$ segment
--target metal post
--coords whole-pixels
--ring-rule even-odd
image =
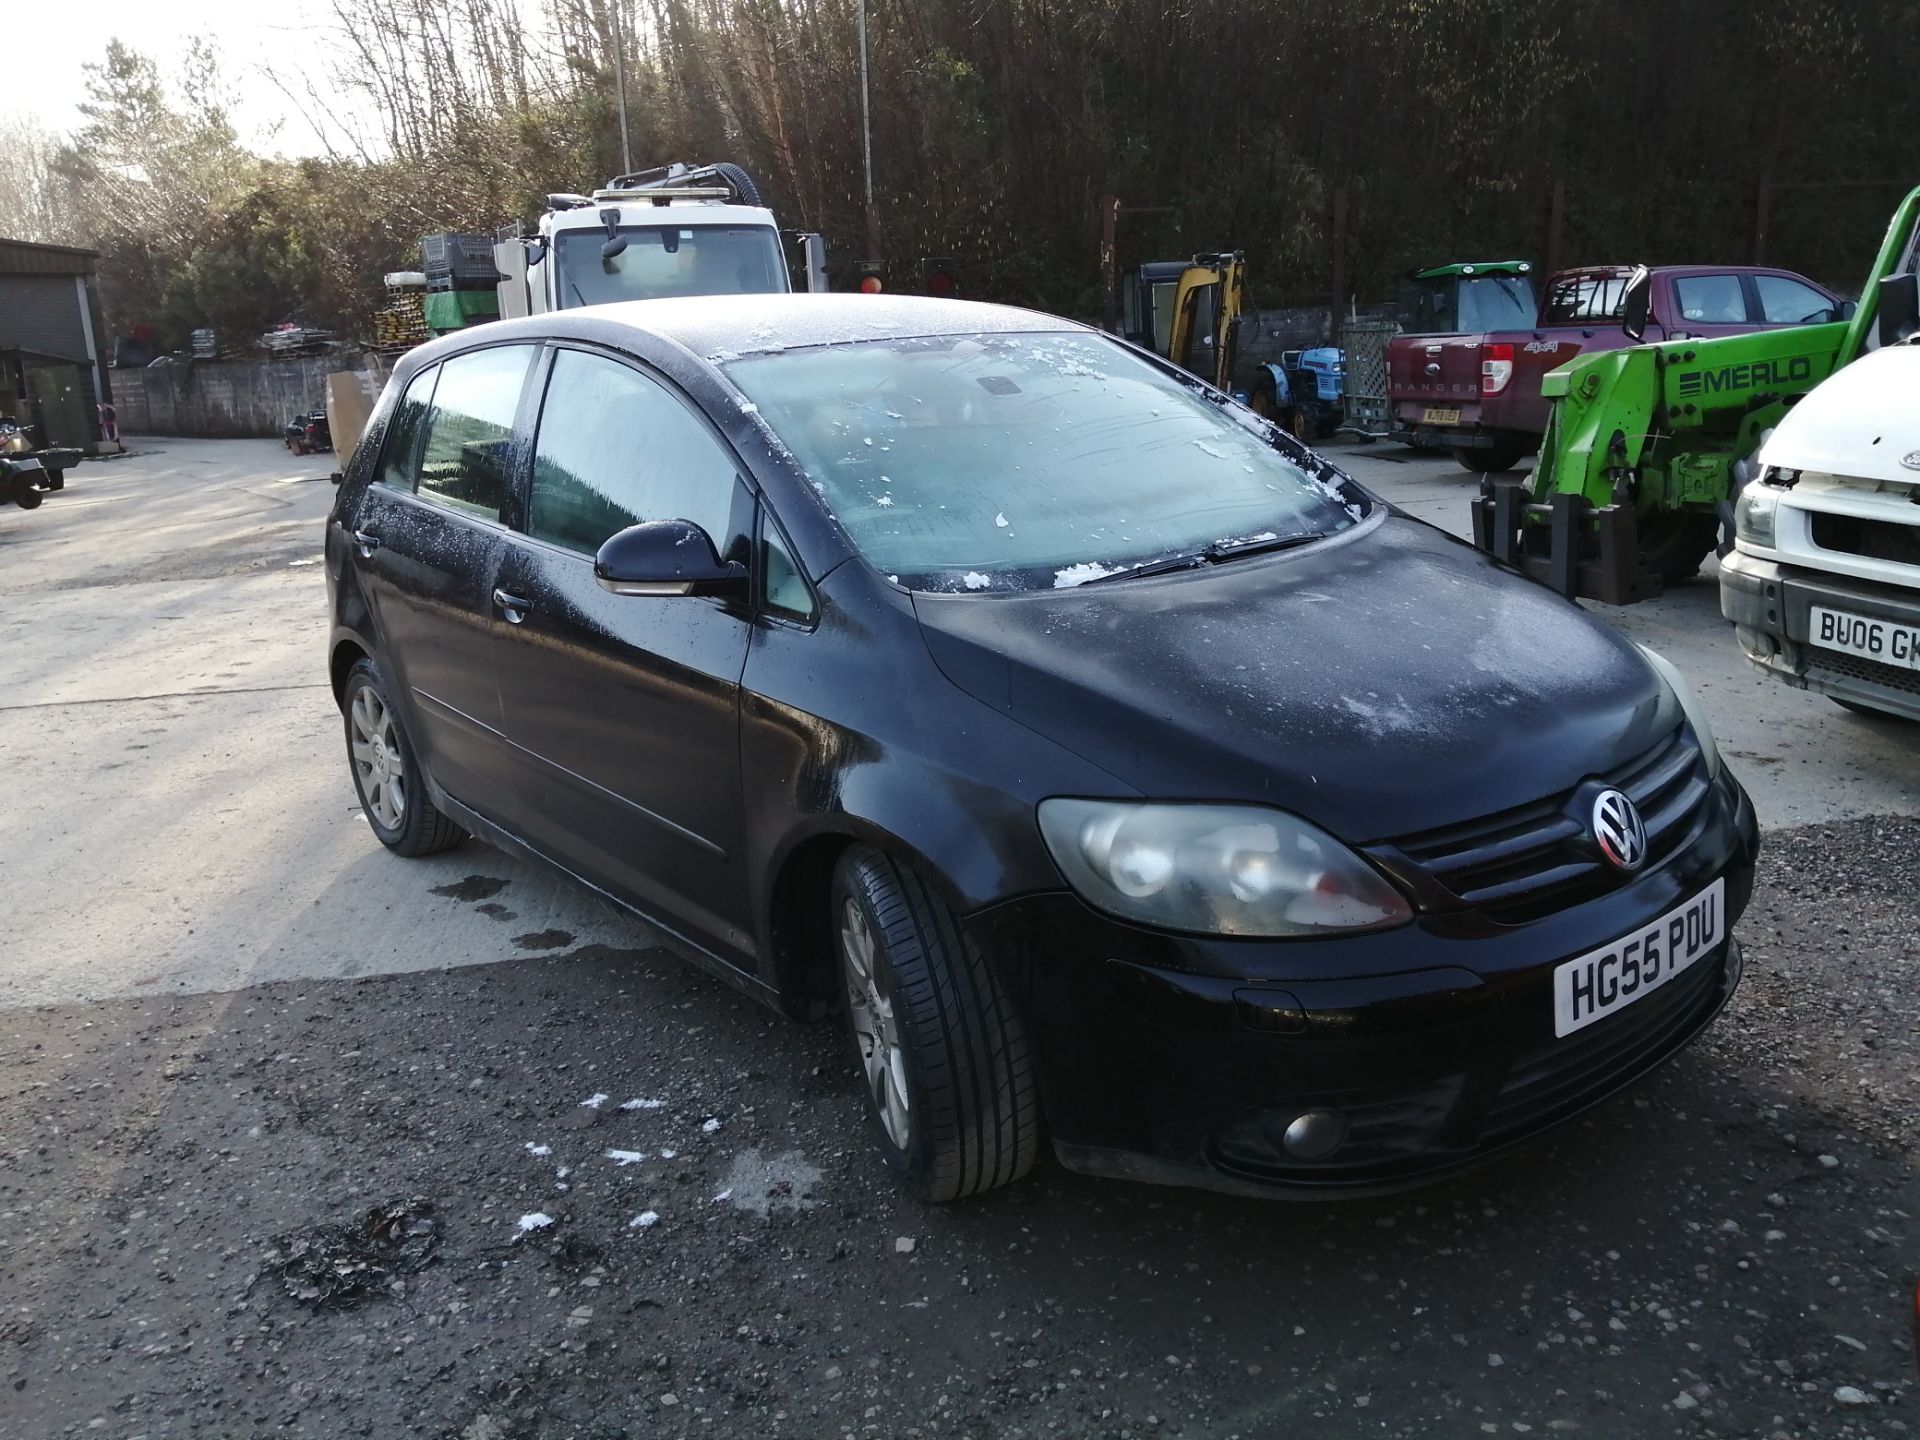
[[[867,0],[860,0],[858,11],[858,37],[860,53],[861,97],[866,243],[868,260],[875,263],[880,259],[877,218],[873,188],[869,82],[867,15]]]
[[[620,18],[620,7],[624,0],[610,0],[614,46],[614,63],[621,146],[621,171],[623,175],[632,172],[626,93],[624,79],[624,38]]]
[[[1557,178],[1551,182],[1549,198],[1548,229],[1545,256],[1543,283],[1561,268],[1565,207],[1565,179]]]
[[[1332,238],[1332,297],[1329,309],[1329,341],[1337,344],[1343,311],[1346,303],[1346,260],[1348,209],[1348,190],[1343,184],[1336,188],[1333,195]]]

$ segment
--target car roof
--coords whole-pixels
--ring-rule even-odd
[[[915,296],[801,293],[699,296],[631,301],[577,308],[530,318],[537,328],[558,336],[570,330],[569,321],[588,322],[595,328],[622,328],[668,339],[709,360],[821,345],[970,333],[1036,333],[1089,330],[1079,322],[1013,306]]]

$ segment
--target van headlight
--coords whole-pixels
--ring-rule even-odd
[[[1413,917],[1409,902],[1379,872],[1340,842],[1303,819],[1266,807],[1052,798],[1038,806],[1038,820],[1046,844],[1072,888],[1091,905],[1120,918],[1171,930],[1240,937],[1305,937],[1381,929],[1406,923]]]
[[[1763,549],[1774,549],[1776,534],[1775,521],[1779,499],[1778,491],[1759,480],[1745,486],[1736,498],[1734,510],[1736,538]]]
[[[1671,690],[1680,706],[1706,761],[1710,779],[1717,778],[1721,765],[1717,744],[1701,702],[1692,688],[1667,659],[1649,647],[1636,643],[1637,647]]]

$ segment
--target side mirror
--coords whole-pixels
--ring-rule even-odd
[[[723,595],[744,589],[748,572],[739,562],[721,561],[707,532],[690,521],[674,519],[643,522],[620,531],[607,539],[597,551],[594,564],[595,576],[601,587],[615,594],[637,596]]]
[[[1856,301],[1849,299],[1843,299],[1835,308],[1834,319],[1840,321],[1849,321],[1856,315],[1858,306]]]
[[[1920,329],[1920,276],[1911,272],[1883,277],[1878,283],[1878,337],[1881,347],[1903,343]]]
[[[1650,317],[1651,283],[1650,271],[1644,265],[1637,266],[1628,280],[1622,303],[1622,330],[1636,345],[1642,341]]]

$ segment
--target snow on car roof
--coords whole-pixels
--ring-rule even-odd
[[[825,344],[970,333],[1035,333],[1085,330],[1078,322],[1017,307],[969,301],[915,296],[795,293],[682,297],[624,302],[569,310],[564,314],[628,326],[673,340],[713,360]]]

